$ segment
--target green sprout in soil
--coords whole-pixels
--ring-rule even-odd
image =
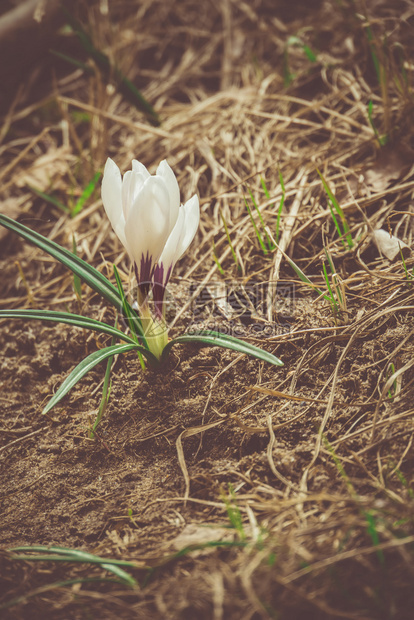
[[[302,49],[309,62],[313,63],[317,62],[317,56],[308,45],[307,45],[297,36],[290,36],[287,41],[284,51],[283,64],[284,86],[286,87],[290,85],[295,78],[297,74],[291,72],[289,64],[289,48],[294,46]]]
[[[253,216],[252,210],[246,197],[244,197],[246,208],[260,246],[264,255],[275,250],[276,246],[268,232],[262,215],[255,198],[250,188],[247,188],[255,210],[259,219],[261,227],[264,232],[264,236],[260,231]],[[277,216],[275,238],[277,244],[279,242],[281,213],[284,205],[285,197],[285,188],[282,174],[279,170],[279,178],[282,189],[282,196],[277,211]],[[270,200],[270,194],[263,178],[261,176],[260,180],[265,195],[268,200]],[[269,206],[273,208],[274,204]]]
[[[111,578],[102,576],[86,577],[81,577],[50,583],[1,604],[0,609],[9,609],[22,603],[26,603],[29,598],[54,590],[78,584],[89,584],[98,582],[115,583],[131,588],[135,588],[139,585],[135,578],[123,568],[138,569],[144,568],[136,563],[122,560],[103,558],[78,549],[73,549],[54,546],[34,545],[32,546],[21,546],[10,549],[12,560],[25,562],[43,562],[71,564],[83,564],[100,567],[115,576]]]
[[[213,239],[213,258],[219,272],[223,277],[225,274],[225,272],[222,266],[218,257],[216,246]]]
[[[335,268],[332,257],[328,249],[324,248],[325,253],[331,274],[329,277],[329,275],[324,261],[322,264],[323,270],[323,274],[327,288],[331,307],[335,320],[341,313],[343,314],[347,312],[345,289],[342,281],[338,275]]]
[[[256,223],[253,217],[252,212],[246,197],[244,197],[245,205],[255,232],[257,238],[260,246],[264,255],[267,255],[269,251],[269,245],[266,245],[264,241]],[[254,206],[259,215],[259,217],[263,227],[264,227],[264,223],[256,202],[250,189],[248,189],[250,195]]]
[[[329,206],[334,223],[338,233],[344,246],[347,244],[350,249],[352,248],[354,244],[350,233],[349,232],[349,227],[344,213],[328,184],[321,172],[317,169],[318,174],[320,177],[324,188],[329,200]]]
[[[392,400],[396,394],[397,388],[397,380],[396,378],[388,391],[388,397],[391,401]],[[395,371],[395,367],[394,363],[390,363],[387,369],[386,376],[386,380],[387,380],[394,375]]]
[[[403,268],[405,273],[406,279],[410,286],[412,285],[412,282],[414,278],[414,267],[411,272],[409,271],[407,267],[402,249],[400,244],[399,243],[399,247]]]
[[[38,196],[50,204],[58,208],[72,217],[74,217],[80,213],[88,200],[94,192],[101,177],[101,172],[98,171],[84,189],[78,199],[74,200],[72,196],[68,201],[68,206],[61,202],[56,196],[42,191],[34,187],[30,186],[30,189]]]
[[[371,99],[370,100],[368,104],[368,118],[371,126],[374,132],[380,146],[385,146],[386,143],[387,145],[388,140],[387,136],[380,136],[380,135],[374,122],[373,117],[373,103]]]
[[[43,413],[47,413],[96,365],[119,354],[135,351],[143,368],[143,357],[152,367],[160,367],[175,344],[197,343],[206,346],[218,346],[247,354],[277,366],[284,365],[277,357],[255,346],[231,336],[210,330],[190,332],[169,340],[165,311],[166,288],[174,266],[193,240],[199,223],[199,201],[196,195],[180,207],[180,194],[176,177],[166,161],[161,162],[156,175],[151,176],[143,165],[134,160],[132,168],[122,179],[119,169],[113,161],[108,159],[105,169],[102,187],[102,195],[104,206],[115,232],[127,250],[133,262],[138,285],[137,311],[127,300],[119,275],[114,265],[114,272],[117,288],[96,269],[65,248],[7,216],[0,214],[0,224],[42,249],[64,265],[102,297],[115,307],[129,327],[129,335],[118,328],[98,320],[67,312],[31,309],[14,310],[0,310],[0,318],[31,320],[41,320],[67,324],[109,335],[122,344],[112,344],[92,353],[80,362],[66,379],[45,407]],[[109,387],[103,396],[106,402]]]
[[[227,239],[235,265],[238,271],[240,271],[240,267],[233,243],[232,243],[227,224],[221,209],[219,209],[220,216],[224,227]],[[216,260],[216,264],[218,264],[217,262]]]
[[[246,538],[247,538],[243,523],[243,520],[241,512],[237,504],[236,497],[233,487],[230,483],[229,486],[229,498],[222,492],[222,499],[226,507],[227,514],[232,528],[236,531],[241,542],[246,542]]]
[[[112,366],[114,357],[112,356],[107,359],[106,369],[105,373],[103,386],[102,391],[102,395],[100,403],[98,410],[97,416],[93,425],[89,430],[89,434],[90,440],[94,438],[97,428],[106,410],[109,401],[111,390],[111,381],[110,379]],[[111,342],[111,346],[115,346],[115,338],[113,337]]]
[[[276,243],[279,243],[280,231],[280,223],[281,215],[283,208],[285,200],[285,187],[284,183],[283,176],[280,170],[278,170],[280,184],[282,189],[282,196],[278,206],[277,215],[276,228],[275,237]],[[270,195],[267,187],[265,182],[263,178],[261,178],[261,184],[263,188],[266,198],[270,201]],[[276,247],[272,244],[272,250]],[[272,208],[275,205],[271,205]]]

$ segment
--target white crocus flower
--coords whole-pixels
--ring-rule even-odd
[[[105,166],[102,184],[102,198],[105,210],[116,234],[134,262],[137,279],[142,293],[148,293],[153,273],[167,240],[177,221],[180,208],[180,196],[178,184],[175,175],[165,160],[161,162],[157,169],[156,175],[151,176],[143,164],[133,159],[132,170],[126,172],[122,180],[119,168],[109,157]]]
[[[163,318],[162,305],[165,293],[165,289],[175,264],[189,246],[195,235],[199,222],[199,201],[196,195],[180,207],[180,193],[177,180],[166,159],[160,163],[154,176],[151,176],[145,166],[136,160],[132,160],[132,170],[126,172],[123,178],[118,167],[112,159],[108,158],[105,166],[101,189],[103,205],[114,230],[133,262],[138,285],[138,300],[142,318],[152,324],[148,326],[158,330],[159,320]],[[157,318],[155,324],[150,317],[147,300],[148,292],[152,286]],[[161,350],[155,352],[158,358],[164,344],[160,342],[156,346]]]

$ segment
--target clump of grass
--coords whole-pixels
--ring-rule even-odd
[[[276,246],[268,232],[264,219],[251,189],[248,187],[249,195],[255,211],[259,220],[261,228],[263,232],[261,232],[254,218],[251,206],[250,205],[245,195],[244,197],[245,205],[256,235],[258,241],[262,251],[265,256],[272,252],[276,249]],[[274,239],[279,243],[280,231],[280,227],[281,215],[285,200],[285,187],[282,172],[278,170],[279,179],[282,190],[282,195],[277,210],[276,223],[276,227]],[[267,199],[270,200],[270,195],[265,181],[261,176],[260,179],[261,185]],[[269,209],[274,209],[275,205],[271,204]]]

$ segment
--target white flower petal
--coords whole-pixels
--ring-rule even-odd
[[[164,267],[163,272],[164,282],[161,284],[166,284],[165,279],[166,275],[170,276],[175,264],[188,248],[196,233],[199,223],[200,212],[199,211],[199,201],[196,194],[180,208],[176,224],[168,238],[159,260],[159,265]]]
[[[127,219],[129,209],[130,205],[131,188],[132,176],[132,171],[129,170],[124,174],[122,182],[122,207],[125,220]]]
[[[141,262],[142,256],[149,255],[152,259],[153,265],[157,262],[167,239],[171,231],[169,224],[170,205],[168,192],[163,179],[156,177],[148,177],[130,209],[125,228],[125,233],[128,245],[131,249],[132,257],[138,266]]]
[[[142,175],[144,178],[144,180],[149,177],[151,176],[144,164],[135,159],[133,160],[132,161],[132,170],[134,173],[138,173]]]
[[[174,226],[177,219],[180,206],[180,192],[177,180],[175,175],[165,159],[159,165],[156,172],[156,176],[162,177],[166,184],[166,185],[170,199],[170,220],[171,230]]]
[[[165,277],[168,272],[170,274],[179,256],[178,255],[177,248],[181,245],[181,241],[185,233],[185,215],[183,207],[180,207],[179,214],[175,225],[165,244],[164,248],[158,262],[161,267],[161,264],[164,268],[163,272],[164,280],[161,284],[165,284]]]
[[[125,220],[122,205],[122,180],[120,171],[118,167],[112,159],[108,158],[104,170],[101,191],[102,201],[107,215],[114,230],[124,247],[128,250],[124,229],[125,229]]]
[[[183,255],[193,240],[199,225],[200,215],[199,200],[197,195],[195,195],[190,199],[180,208],[184,210],[185,218],[184,235],[181,237],[180,242],[177,248],[177,261]]]

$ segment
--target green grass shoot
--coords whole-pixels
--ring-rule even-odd
[[[225,274],[224,270],[219,260],[215,244],[213,239],[213,259],[218,269],[219,272],[223,277]]]
[[[354,245],[351,234],[349,232],[349,226],[346,219],[345,215],[336,198],[330,188],[327,182],[321,172],[317,169],[318,174],[320,177],[324,188],[327,195],[329,199],[329,205],[331,213],[335,226],[343,244],[345,246],[347,242],[349,248],[351,249]],[[335,211],[341,223],[340,224],[335,214]]]
[[[91,197],[94,192],[101,177],[102,173],[99,171],[95,173],[95,174],[91,181],[88,184],[83,191],[81,195],[76,202],[71,210],[71,216],[74,217],[81,212],[87,200]]]
[[[220,215],[225,231],[228,243],[230,247],[233,259],[234,262],[238,271],[240,271],[240,266],[238,262],[237,256],[229,233],[228,227],[222,212],[221,208],[219,208],[219,211]]]
[[[397,386],[397,380],[395,380],[388,391],[388,397],[391,401],[392,400],[396,394]],[[386,380],[388,380],[395,372],[395,367],[394,363],[391,362],[388,367],[387,369],[386,376]]]
[[[285,200],[285,187],[283,177],[281,172],[279,168],[278,170],[279,180],[281,185],[282,191],[282,196],[278,206],[275,236],[276,242],[277,243],[279,242],[280,232],[280,225],[281,215],[283,208]],[[267,199],[270,200],[270,194],[263,178],[261,176],[261,184]],[[270,248],[273,250],[275,247],[272,242]],[[271,209],[275,205],[270,205]]]
[[[384,146],[388,141],[388,140],[387,136],[380,136],[373,119],[373,103],[371,99],[370,98],[368,105],[368,118],[371,126],[374,132],[380,146]]]
[[[21,546],[10,549],[9,551],[23,554],[11,556],[14,561],[21,560],[25,562],[31,561],[48,562],[77,563],[86,563],[99,566],[104,569],[116,575],[119,581],[129,586],[134,587],[138,585],[137,581],[128,573],[122,568],[142,568],[135,563],[123,560],[103,558],[78,549],[73,549],[54,546],[35,545],[33,546]],[[31,555],[36,553],[41,555]]]
[[[325,247],[324,250],[331,274],[329,277],[325,262],[322,263],[323,273],[329,296],[331,306],[334,317],[336,318],[341,311],[345,313],[347,309],[346,304],[345,289],[336,271],[330,252]]]
[[[267,247],[269,251],[273,251],[276,247],[269,236],[268,232],[267,234],[266,226],[261,213],[258,207],[257,202],[254,197],[252,192],[249,187],[249,189],[248,190],[253,204],[255,208],[257,214],[259,218],[261,224],[265,233]],[[252,215],[251,218],[252,220]]]
[[[264,242],[259,230],[254,219],[249,205],[246,197],[244,197],[245,205],[254,229],[257,238],[264,255],[267,255],[269,250]],[[250,189],[249,190],[250,195],[252,195]]]
[[[29,189],[38,196],[50,204],[57,207],[65,213],[70,214],[70,210],[68,206],[64,205],[61,201],[54,196],[38,189],[32,186],[29,186]]]
[[[225,504],[227,513],[231,526],[237,531],[239,538],[241,542],[246,542],[246,534],[243,523],[242,515],[240,510],[237,504],[237,499],[232,485],[229,483],[229,497],[222,493],[222,498]]]
[[[97,428],[106,410],[109,401],[111,389],[111,383],[110,378],[113,361],[114,357],[112,356],[108,358],[106,368],[102,392],[102,396],[98,410],[97,416],[93,425],[89,432],[90,439],[93,439]],[[111,342],[111,346],[115,345],[115,338],[113,337]]]
[[[411,274],[407,267],[400,243],[399,245],[400,254],[401,258],[403,267],[407,281],[411,286],[412,283],[413,278],[414,280],[414,269],[413,267]]]
[[[290,36],[287,41],[285,45],[283,57],[283,67],[284,85],[285,87],[289,86],[296,76],[296,74],[290,71],[289,60],[289,47],[296,46],[301,48],[308,59],[312,63],[317,62],[317,56],[308,45],[304,44],[302,40],[297,36]]]
[[[379,85],[381,85],[384,81],[385,76],[384,75],[383,65],[380,61],[377,53],[375,40],[370,26],[366,26],[365,31],[367,38],[372,60]]]
[[[81,212],[87,200],[93,195],[102,174],[99,170],[87,185],[76,202],[70,196],[68,199],[69,206],[67,206],[61,202],[58,198],[49,193],[44,192],[32,186],[28,186],[35,194],[47,202],[58,208],[65,213],[69,214],[72,218]]]
[[[331,302],[330,296],[325,293],[314,284],[293,260],[286,256],[285,257],[288,263],[298,276],[301,281],[308,285],[320,296],[326,301]]]

